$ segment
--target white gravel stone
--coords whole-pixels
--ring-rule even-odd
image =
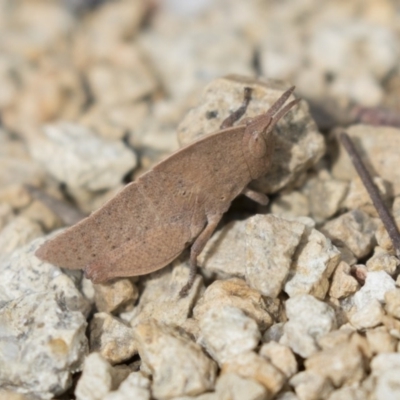
[[[139,353],[142,360],[150,370],[153,376],[152,392],[154,397],[162,400],[179,396],[200,394],[213,388],[216,375],[216,364],[204,354],[200,346],[189,339],[181,335],[178,331],[171,328],[154,320],[149,320],[140,324],[135,328],[134,336],[138,343]]]
[[[348,385],[359,382],[366,376],[364,357],[359,347],[351,343],[345,343],[316,353],[312,355],[305,361],[306,369],[322,376],[332,382],[335,387],[339,387],[343,385]]]
[[[305,358],[310,356],[319,350],[317,343],[318,338],[322,336],[336,327],[335,311],[327,304],[316,299],[310,295],[301,295],[290,298],[286,302],[286,312],[288,319],[284,327],[284,334],[280,341],[280,343],[288,346],[296,353]]]
[[[373,299],[361,308],[351,315],[349,319],[351,324],[357,329],[363,329],[372,328],[377,326],[382,323],[383,318],[384,314],[383,308],[380,302],[376,299]]]
[[[91,353],[85,360],[82,374],[77,384],[75,391],[76,400],[103,400],[106,395],[111,391],[116,389],[123,380],[128,376],[130,372],[128,368],[124,368],[113,367],[98,353]]]
[[[369,215],[360,210],[353,210],[338,217],[324,224],[321,230],[324,234],[332,240],[334,244],[338,243],[347,246],[357,258],[361,258],[367,255],[372,249],[375,243],[375,237],[376,225]]]
[[[80,368],[84,356],[87,351],[87,339],[85,335],[86,321],[81,312],[69,310],[64,299],[52,291],[50,290],[23,296],[8,302],[0,311],[0,387],[16,390],[21,393],[36,395],[43,399],[50,399],[64,392],[71,384],[71,375]]]
[[[374,392],[375,398],[378,400],[396,400],[400,398],[400,388],[398,383],[398,379],[400,372],[400,353],[384,353],[376,356],[371,363],[372,374],[376,380],[376,384]]]
[[[90,309],[89,303],[78,290],[76,286],[80,280],[81,272],[74,275],[74,272],[67,276],[61,269],[48,263],[42,261],[33,255],[35,252],[45,240],[45,238],[40,238],[21,248],[13,252],[10,256],[5,258],[0,261],[0,273],[2,278],[0,281],[0,306],[11,300],[34,293],[54,292],[59,299],[63,301],[68,308],[73,311],[80,311],[86,316]]]
[[[29,243],[33,240],[44,235],[40,225],[36,222],[23,216],[18,216],[9,222],[0,232],[0,253],[3,257],[6,254],[11,254],[15,250],[20,247],[24,246]]]
[[[216,309],[209,309],[201,318],[199,322],[200,332],[200,336],[197,342],[204,347],[208,354],[221,365],[231,359],[236,357],[240,357],[240,354],[250,350],[254,350],[261,338],[257,323],[252,319],[245,315],[243,311],[237,308],[229,306]]]
[[[288,280],[285,285],[284,290],[291,297],[302,294],[310,294],[320,299],[324,299],[329,289],[329,279],[335,268],[338,264],[340,260],[340,251],[334,246],[330,240],[317,230],[313,229],[307,239],[307,241],[302,242],[296,252],[295,259],[292,265]]]
[[[186,283],[189,275],[189,269],[186,264],[178,260],[170,267],[165,268],[153,274],[146,278],[143,285],[144,289],[140,297],[138,305],[132,311],[129,315],[123,318],[135,326],[142,321],[146,321],[150,318],[171,325],[181,327],[188,318],[195,301],[200,291],[203,287],[202,278],[198,275],[190,291],[186,297],[180,297],[179,292]]]
[[[269,398],[272,398],[283,386],[285,382],[285,375],[277,369],[274,365],[263,357],[253,352],[247,352],[242,354],[238,357],[229,361],[222,366],[222,374],[229,373],[234,373],[244,378],[251,379],[257,381],[267,388],[269,393]]]
[[[375,299],[384,304],[385,298],[385,293],[391,290],[395,289],[395,282],[392,277],[383,271],[377,271],[375,272],[366,272],[366,280],[364,285],[353,297],[355,306],[360,310],[373,300]]]
[[[99,352],[106,360],[112,364],[117,364],[129,359],[134,355],[137,354],[137,345],[135,340],[133,337],[133,329],[125,323],[109,314],[104,312],[102,313],[96,313],[93,317],[90,323],[90,352]]]
[[[272,319],[267,310],[267,306],[264,299],[258,291],[251,288],[244,280],[237,278],[232,278],[224,281],[220,280],[214,281],[206,290],[203,295],[198,301],[193,311],[193,316],[196,320],[200,321],[209,310],[218,310],[225,306],[231,306],[241,310],[249,317],[257,322],[260,330],[262,331],[272,325]]]
[[[232,221],[223,226],[221,229],[214,233],[199,256],[198,257],[198,265],[204,269],[224,275],[229,277],[234,276],[244,278],[246,267],[246,229],[247,221]]]
[[[101,400],[125,400],[129,399],[140,400],[151,400],[150,385],[151,381],[140,372],[132,372],[121,384],[118,389],[107,394]]]
[[[389,314],[398,319],[400,319],[400,289],[394,289],[396,290],[387,291],[385,294],[385,301],[386,303],[385,308],[388,313]]]
[[[29,144],[32,157],[59,181],[73,187],[83,188],[92,191],[108,189],[115,187],[121,182],[125,174],[136,166],[136,157],[132,150],[128,149],[121,141],[112,141],[103,139],[97,136],[88,129],[77,124],[63,122],[45,126],[42,134],[34,137]]]
[[[278,296],[287,278],[291,264],[293,255],[298,245],[305,230],[305,225],[295,221],[290,221],[271,215],[257,215],[248,219],[246,233],[246,280],[250,286],[260,291],[262,295],[274,298]]]
[[[263,344],[259,352],[259,354],[267,359],[279,370],[288,378],[292,376],[296,373],[298,368],[296,359],[293,353],[289,347],[285,346],[274,341],[270,341],[270,342]]]
[[[318,400],[326,398],[332,392],[333,388],[332,383],[326,378],[318,374],[313,371],[302,371],[292,377],[289,383],[294,388],[299,400]]]
[[[250,400],[266,400],[268,392],[266,388],[255,380],[242,378],[242,377],[234,373],[226,373],[219,376],[217,381],[215,391],[216,389],[216,399],[243,400],[243,399]]]

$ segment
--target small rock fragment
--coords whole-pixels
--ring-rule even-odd
[[[267,360],[253,352],[242,353],[238,358],[223,364],[221,374],[230,373],[234,373],[244,378],[251,379],[257,381],[267,388],[270,395],[271,396],[275,395],[282,387],[285,381],[285,378],[283,374]]]
[[[358,310],[360,310],[364,307],[370,302],[375,299],[379,301],[380,303],[384,303],[385,297],[385,293],[391,290],[395,289],[395,281],[386,272],[382,271],[378,271],[376,272],[367,272],[366,277],[365,285],[354,295],[354,303]]]
[[[35,239],[39,237],[43,236],[43,232],[39,224],[23,216],[19,216],[15,218],[1,230],[0,235],[0,251],[1,255],[10,254],[15,250],[21,247],[26,245]]]
[[[187,338],[181,335],[175,330],[154,320],[150,320],[139,324],[134,331],[134,336],[138,343],[139,353],[142,360],[150,369],[153,375],[152,393],[155,398],[166,399],[173,397],[189,395],[190,396],[200,394],[213,388],[216,375],[216,364],[204,354],[200,346]],[[174,379],[170,380],[173,375]]]
[[[380,302],[375,299],[373,299],[353,314],[349,318],[351,324],[357,329],[363,329],[372,328],[382,323],[383,318],[384,314],[383,308]]]
[[[245,352],[253,350],[257,346],[261,336],[256,322],[252,319],[246,316],[244,312],[237,308],[229,306],[210,309],[203,315],[199,321],[200,335],[198,342],[204,347],[208,354],[221,365]]]
[[[326,350],[320,351],[312,355],[305,361],[306,369],[322,376],[332,382],[335,387],[339,387],[343,385],[350,385],[354,383],[359,382],[363,379],[366,373],[365,370],[366,366],[364,362],[363,355],[359,348],[351,343],[345,343]]]
[[[310,211],[313,218],[318,222],[322,222],[328,219],[337,213],[341,205],[341,203],[345,197],[348,189],[348,182],[343,180],[339,180],[332,178],[327,170],[320,170],[317,177],[314,177],[308,180],[303,190],[307,194],[310,207]]]
[[[255,215],[247,220],[246,235],[246,280],[250,286],[260,291],[262,295],[274,298],[278,296],[283,286],[288,275],[293,255],[305,229],[305,225],[295,221],[288,221],[272,215]]]
[[[349,190],[343,204],[344,207],[350,210],[358,209],[363,211],[372,217],[378,217],[377,212],[367,191],[359,176],[357,176],[351,180],[349,186]],[[380,194],[383,200],[387,202],[388,198],[390,197],[391,193],[388,183],[378,176],[372,178],[379,191]]]
[[[113,65],[108,63],[94,64],[88,71],[87,75],[89,84],[97,103],[106,106],[110,106],[127,102],[133,102],[151,94],[157,87],[157,83],[149,68],[133,46],[131,49],[128,65]]]
[[[391,353],[396,352],[397,341],[388,331],[386,327],[380,326],[373,329],[368,329],[366,332],[366,337],[371,351],[373,355],[381,353]]]
[[[363,400],[367,399],[369,394],[367,390],[361,387],[344,387],[333,391],[330,395],[329,394],[328,400]]]
[[[340,299],[345,298],[351,295],[357,291],[360,286],[356,279],[351,275],[351,268],[345,261],[341,261],[335,270],[333,274],[332,280],[329,292],[330,296],[336,299]]]
[[[77,289],[81,274],[81,271],[75,271],[69,275],[64,274],[61,269],[51,264],[42,261],[33,255],[46,238],[40,238],[23,247],[16,250],[10,256],[6,257],[0,261],[0,273],[2,278],[0,281],[0,306],[8,302],[33,293],[54,292],[57,298],[61,301],[72,311],[80,311],[86,316],[89,310],[89,306],[88,302]]]
[[[353,210],[338,217],[324,224],[321,230],[324,234],[332,240],[334,244],[343,244],[349,248],[357,258],[361,258],[367,255],[372,250],[375,240],[376,225],[371,218],[364,212],[360,210]]]
[[[316,373],[313,371],[302,371],[292,377],[289,383],[294,389],[299,399],[300,400],[317,400],[327,398],[333,389],[332,383],[326,378],[321,375]]]
[[[384,354],[379,354],[372,360],[371,364],[372,374],[376,380],[376,384],[374,394],[377,400],[395,400],[400,398],[400,388],[398,383],[398,379],[400,372],[400,353],[382,353]]]
[[[248,400],[267,400],[267,389],[263,385],[259,383],[255,380],[249,379],[244,378],[239,375],[234,373],[229,372],[227,373],[221,374],[217,381],[215,391],[216,389],[216,399],[220,399],[241,400],[245,399]]]
[[[0,202],[0,231],[10,222],[14,215],[13,209],[12,208],[10,204],[5,202]]]
[[[103,397],[102,400],[124,400],[128,399],[141,400],[151,400],[150,385],[150,380],[146,377],[140,372],[131,372],[128,376],[121,384],[116,391],[110,392]]]
[[[104,284],[94,284],[96,306],[99,312],[106,312],[111,313],[116,311],[129,303],[133,305],[136,301],[139,295],[137,287],[127,278],[123,278]]]
[[[340,260],[340,252],[332,244],[330,240],[326,238],[323,234],[313,228],[307,239],[302,242],[296,252],[289,276],[284,288],[285,292],[291,297],[302,294],[310,294],[320,299],[324,299],[329,287],[329,278]]]
[[[327,304],[314,298],[312,295],[301,295],[292,297],[286,301],[286,311],[288,319],[284,326],[284,334],[280,342],[281,344],[288,345],[293,351],[301,356],[307,358],[319,350],[317,343],[318,338],[330,331],[336,327],[336,322],[334,310]]]
[[[104,398],[111,390],[115,390],[118,386],[129,374],[129,369],[122,369],[114,368],[98,353],[91,353],[85,360],[82,374],[77,384],[75,391],[76,400],[99,400]]]
[[[134,355],[137,354],[137,344],[133,337],[133,329],[120,320],[103,311],[102,313],[96,313],[90,323],[90,351],[100,353],[103,358],[112,364],[117,364],[129,359]]]
[[[199,256],[198,257],[198,265],[210,271],[223,274],[229,277],[234,276],[244,278],[245,274],[246,260],[246,229],[247,221],[231,221],[222,227],[221,229],[214,233]]]
[[[289,219],[294,217],[309,216],[309,203],[307,197],[299,191],[292,191],[288,193],[282,193],[272,202],[271,207],[271,213],[279,217]]]
[[[391,127],[366,125],[353,125],[346,130],[351,139],[355,141],[361,150],[360,154],[362,159],[366,165],[370,165],[374,174],[382,177],[393,184],[394,195],[400,195],[400,173],[397,167],[398,157],[397,149],[399,148],[400,142],[399,129]],[[351,160],[341,144],[339,150],[339,155],[333,166],[333,174],[336,178],[348,180],[358,176],[352,165]]]
[[[400,262],[398,258],[388,253],[383,249],[379,247],[375,247],[374,255],[366,261],[366,266],[368,271],[386,271],[389,275],[393,276],[397,268],[400,264]]]
[[[88,129],[77,124],[63,122],[45,126],[43,134],[38,134],[28,143],[32,157],[59,181],[63,182],[72,187],[78,187],[93,191],[113,188],[119,184],[127,172],[136,166],[136,155],[120,141],[112,141],[99,138]]]
[[[389,314],[398,319],[400,319],[400,289],[396,289],[388,291],[387,291],[384,296],[385,304],[386,302],[385,309],[388,313]]]
[[[194,319],[201,320],[208,311],[210,309],[216,310],[222,307],[227,306],[235,307],[241,310],[248,316],[256,321],[261,331],[272,325],[272,319],[268,312],[264,299],[258,291],[249,287],[242,279],[236,278],[232,278],[224,281],[218,280],[213,282],[206,290],[203,295],[199,300],[193,310]]]
[[[87,349],[87,340],[85,334],[87,323],[81,312],[68,310],[62,298],[58,298],[54,292],[49,290],[17,298],[8,302],[0,311],[0,387],[7,389],[16,390],[21,393],[33,395],[45,399],[50,399],[59,395],[69,388],[72,382],[71,377],[72,373],[79,369]]]
[[[198,275],[190,291],[186,297],[180,298],[179,293],[180,289],[186,284],[189,274],[189,270],[184,262],[178,260],[172,267],[168,267],[154,273],[147,278],[144,283],[144,289],[140,297],[139,303],[133,310],[128,319],[132,325],[136,325],[142,321],[146,321],[150,318],[169,325],[181,327],[188,318],[196,298],[199,292],[203,287],[202,278]]]
[[[259,352],[261,356],[266,358],[269,361],[280,371],[288,378],[292,376],[296,373],[298,368],[296,359],[289,347],[285,346],[274,341],[272,341],[263,344]]]

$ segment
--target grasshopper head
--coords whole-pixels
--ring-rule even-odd
[[[272,153],[274,149],[274,138],[272,133],[273,129],[279,120],[285,116],[301,99],[296,99],[284,106],[286,101],[294,91],[295,87],[291,87],[290,89],[283,93],[281,97],[276,101],[266,113],[255,117],[248,120],[246,125],[245,136],[248,143],[248,150],[251,158],[259,159],[264,158],[263,169],[268,168],[271,160]],[[261,171],[260,173],[256,173],[256,175],[262,175]]]

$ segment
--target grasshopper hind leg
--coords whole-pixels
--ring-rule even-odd
[[[223,215],[224,214],[216,214],[211,217],[208,220],[207,226],[205,228],[200,234],[192,245],[190,251],[190,270],[188,282],[184,286],[179,293],[180,297],[186,297],[192,286],[195,280],[197,269],[197,258],[203,249],[217,227]]]

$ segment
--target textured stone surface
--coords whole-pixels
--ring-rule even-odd
[[[303,240],[296,252],[295,258],[290,271],[288,279],[284,287],[285,292],[291,297],[302,294],[310,294],[320,299],[324,299],[329,287],[329,279],[340,260],[340,252],[320,231],[313,229],[306,239]]]
[[[132,325],[136,325],[141,322],[151,318],[164,323],[180,327],[184,324],[188,317],[200,290],[203,286],[201,276],[197,276],[188,296],[181,298],[178,293],[186,283],[189,275],[189,270],[186,264],[178,261],[171,267],[165,268],[149,276],[144,283],[144,289],[140,297],[138,305],[125,317]]]
[[[253,352],[248,352],[242,354],[237,358],[226,363],[222,366],[222,374],[229,373],[234,373],[243,377],[257,381],[267,388],[270,396],[275,395],[282,387],[285,381],[284,375],[274,366],[264,358]]]
[[[367,272],[366,277],[365,284],[354,296],[354,303],[358,310],[359,310],[366,306],[370,302],[375,299],[382,303],[384,303],[385,293],[391,290],[395,289],[395,282],[386,272],[382,271],[378,271],[376,272]]]
[[[249,287],[242,279],[236,278],[232,278],[224,281],[216,281],[209,286],[197,303],[193,311],[194,319],[201,320],[206,313],[210,310],[217,310],[225,306],[231,306],[240,309],[248,316],[256,321],[261,331],[264,330],[272,324],[272,319],[267,310],[267,306],[264,299],[258,291]]]
[[[236,110],[243,100],[243,87],[253,87],[252,98],[245,116],[250,117],[264,113],[280,95],[285,88],[271,81],[266,82],[249,79],[239,76],[228,76],[215,80],[205,87],[199,106],[191,110],[185,117],[178,127],[178,135],[181,143],[186,144],[209,133],[216,132],[225,117],[229,114],[229,110]],[[293,181],[299,176],[300,172],[314,164],[322,155],[325,150],[324,143],[308,113],[307,106],[303,103],[290,112],[278,125],[279,133],[276,137],[278,151],[273,155],[270,172],[264,177],[257,180],[255,186],[264,193],[274,192]],[[206,118],[211,111],[215,118]]]
[[[149,320],[138,325],[134,331],[134,336],[138,343],[139,353],[142,360],[150,370],[153,376],[152,392],[155,398],[166,399],[179,396],[200,394],[213,388],[216,375],[216,364],[202,352],[201,347],[171,328],[154,320]],[[174,376],[172,381],[170,376]]]
[[[351,275],[351,269],[349,265],[345,262],[341,261],[335,270],[332,277],[332,281],[330,286],[329,295],[336,299],[344,298],[350,296],[358,290],[360,286],[356,279]]]
[[[368,271],[384,271],[392,276],[396,273],[397,268],[400,264],[400,262],[398,258],[388,253],[383,249],[379,247],[375,247],[374,255],[366,261],[366,266]]]
[[[245,315],[243,311],[237,308],[229,306],[216,308],[215,310],[209,309],[206,313],[202,315],[199,322],[200,332],[200,336],[197,341],[204,347],[208,354],[221,365],[231,359],[235,359],[245,352],[252,350],[257,346],[261,336],[256,322],[252,319]]]
[[[30,141],[30,151],[34,159],[59,181],[73,187],[85,188],[92,191],[108,189],[118,185],[128,171],[134,168],[136,164],[136,155],[120,141],[112,141],[99,138],[88,129],[77,124],[67,123],[58,123],[44,127],[43,133],[35,135],[34,139]]]
[[[220,376],[217,381],[215,389],[216,393],[216,399],[224,399],[239,400],[243,399],[254,400],[266,400],[268,393],[266,388],[261,384],[254,380],[244,378],[234,373],[225,373]]]
[[[297,372],[298,368],[296,359],[293,353],[289,347],[285,346],[274,341],[270,341],[270,342],[263,344],[260,349],[259,354],[264,357],[268,360],[280,371],[288,378],[289,378]]]
[[[305,229],[305,225],[295,221],[290,221],[271,215],[257,215],[250,218],[247,223],[246,232],[246,280],[250,286],[260,291],[264,296],[273,297],[277,297],[282,289],[288,275],[293,255]]]
[[[307,193],[311,216],[318,222],[322,222],[328,219],[337,213],[341,204],[347,193],[348,187],[347,181],[334,179],[330,176],[329,172],[325,170],[321,170],[317,176],[308,180],[303,190],[306,195]]]
[[[83,367],[83,371],[75,390],[75,395],[77,400],[95,400],[102,399],[111,391],[116,389],[124,379],[128,376],[130,372],[128,368],[123,368],[113,367],[98,353],[91,353],[85,360]]]
[[[358,210],[354,210],[340,216],[324,224],[321,230],[324,234],[332,240],[334,244],[338,243],[347,246],[357,258],[365,257],[372,249],[375,243],[375,237],[376,225],[370,217],[365,212]]]
[[[2,255],[11,254],[15,250],[30,243],[33,240],[43,235],[43,232],[39,224],[23,216],[18,216],[11,221],[1,230],[0,235],[0,250]]]
[[[366,332],[366,337],[372,354],[385,353],[393,353],[396,351],[396,347],[398,342],[398,340],[389,333],[386,327],[380,326],[373,329],[368,329]]]
[[[235,276],[244,278],[246,270],[246,229],[247,221],[232,221],[223,226],[221,229],[214,233],[201,253],[198,258],[198,265],[210,271],[223,274],[227,276]]]
[[[131,398],[137,400],[150,400],[151,396],[150,389],[150,380],[140,372],[131,372],[128,376],[121,384],[116,391],[113,391],[107,394],[103,398],[103,400],[125,400]]]
[[[375,377],[376,383],[374,390],[374,394],[377,400],[394,400],[400,397],[400,389],[398,383],[398,378],[400,371],[400,353],[392,353],[387,354],[383,353],[376,356],[371,362],[372,374]]]
[[[395,195],[400,194],[400,173],[397,167],[397,149],[400,143],[399,129],[389,127],[377,127],[365,125],[355,125],[346,130],[348,134],[355,142],[360,150],[362,149],[361,156],[364,162],[371,167],[372,171],[386,180],[392,183]],[[333,167],[333,175],[340,179],[350,179],[356,177],[356,172],[351,163],[350,159],[346,153],[341,145],[339,155]]]
[[[70,310],[62,298],[51,290],[46,292],[34,293],[10,301],[0,309],[0,387],[14,389],[21,393],[37,395],[39,398],[50,399],[64,392],[71,384],[71,375],[80,368],[84,356],[87,351],[87,339],[85,335],[86,321],[81,312]]]
[[[287,345],[296,353],[303,357],[308,357],[317,352],[319,348],[317,342],[318,338],[336,327],[336,322],[334,310],[327,304],[320,301],[309,295],[294,296],[286,301],[286,312],[288,320],[284,326],[284,334],[279,343]]]
[[[123,322],[107,313],[102,312],[94,315],[90,323],[90,352],[99,352],[103,357],[106,360],[112,364],[117,364],[129,359],[134,355],[137,354],[137,345],[133,335],[133,329]]]
[[[334,387],[339,387],[343,385],[349,385],[362,380],[365,375],[365,368],[363,355],[359,348],[351,343],[345,343],[326,350],[318,352],[310,356],[305,362],[306,369],[324,377],[333,383]]]
[[[291,191],[288,193],[283,193],[279,194],[277,198],[275,198],[271,205],[271,213],[282,218],[285,218],[307,216],[309,215],[309,204],[308,199],[305,195],[298,191]]]
[[[361,329],[372,328],[382,323],[383,318],[384,314],[383,307],[377,299],[373,299],[358,310],[354,313],[350,315],[349,320],[352,325],[357,329]]]
[[[103,284],[95,284],[94,287],[95,296],[94,296],[96,307],[99,312],[107,312],[109,313],[118,311],[118,309],[127,305],[135,303],[139,295],[137,287],[128,279],[118,279],[109,283]]]
[[[297,395],[299,400],[315,400],[327,398],[333,389],[332,383],[326,378],[321,375],[316,373],[313,371],[302,371],[291,378],[290,384],[294,389]]]
[[[400,289],[395,289],[393,290],[387,291],[384,296],[384,299],[386,304],[384,309],[388,312],[387,313],[398,319],[400,319]]]

